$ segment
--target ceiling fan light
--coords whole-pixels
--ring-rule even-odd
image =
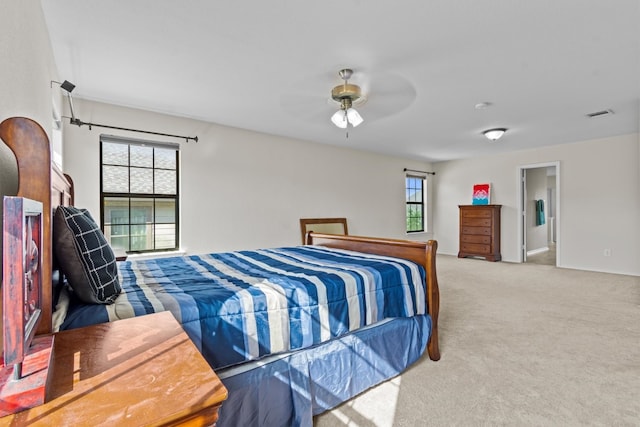
[[[483,132],[486,138],[493,142],[499,139],[503,136],[507,129],[505,128],[493,128],[495,129],[490,129]]]
[[[346,128],[348,124],[347,117],[344,110],[341,109],[332,115],[331,120],[333,124],[342,129]]]
[[[359,125],[364,121],[363,119],[357,111],[353,108],[348,108],[346,111],[346,115],[349,123],[351,123],[353,127],[357,127]]]

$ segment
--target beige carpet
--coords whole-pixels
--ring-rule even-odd
[[[314,426],[471,426],[492,425],[525,426],[640,426],[640,277],[627,276],[562,269],[544,265],[485,262],[481,260],[438,256],[438,271],[441,293],[440,334],[441,360],[433,363],[426,355],[400,376],[368,391],[335,409],[316,417]]]
[[[543,252],[532,255],[527,256],[527,263],[546,265],[550,265],[555,266],[556,264],[556,244],[552,242],[548,242],[548,250]]]

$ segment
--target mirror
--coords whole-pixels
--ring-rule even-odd
[[[4,196],[13,196],[17,195],[18,189],[18,170],[16,157],[11,149],[0,139],[0,222],[2,222],[3,214],[3,205],[2,201]],[[2,282],[2,277],[3,263],[0,262],[0,286]],[[0,258],[2,258],[2,237],[0,234]]]

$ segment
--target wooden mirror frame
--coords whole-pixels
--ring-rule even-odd
[[[346,218],[301,218],[300,223],[302,243],[304,246],[305,242],[307,231],[316,231],[320,233],[327,234],[335,234],[348,235],[347,221]],[[314,230],[313,225],[319,225],[323,226],[325,225],[332,226],[330,225],[342,225],[343,233],[329,233],[326,228],[320,227]]]

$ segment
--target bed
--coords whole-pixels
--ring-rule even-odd
[[[74,293],[63,291],[58,298],[52,287],[43,288],[43,320],[37,333],[50,333],[59,327],[64,329],[168,310],[175,316],[228,389],[229,397],[220,411],[219,425],[312,425],[312,417],[401,372],[427,352],[431,360],[439,360],[437,324],[439,307],[439,295],[435,264],[437,243],[325,234],[311,232],[306,235],[306,245],[156,259],[118,262],[117,273],[121,288],[111,305],[81,302]],[[72,180],[51,166],[47,136],[37,123],[25,118],[10,118],[0,124],[0,137],[16,154],[19,177],[18,195],[43,202],[45,231],[43,235],[43,282],[52,284],[52,211],[56,206],[73,204]]]

